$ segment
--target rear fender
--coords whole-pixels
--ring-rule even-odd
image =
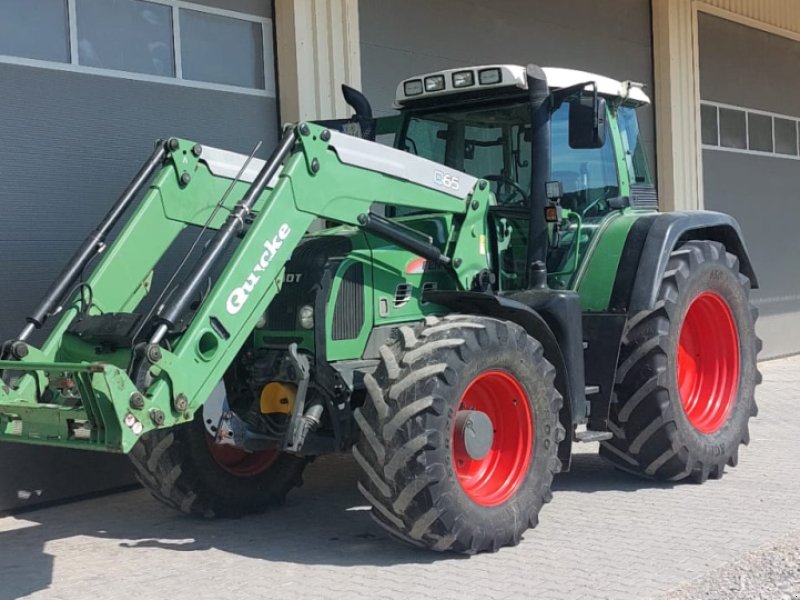
[[[610,311],[625,311],[632,313],[652,309],[655,305],[661,282],[671,253],[681,242],[689,240],[710,240],[722,243],[727,250],[738,257],[741,271],[750,281],[753,288],[758,288],[758,282],[737,221],[729,215],[711,211],[686,211],[646,214],[632,226],[625,244],[617,273],[610,304]]]

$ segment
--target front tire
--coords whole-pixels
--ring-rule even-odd
[[[469,554],[518,544],[524,531],[537,524],[540,507],[551,499],[552,477],[561,467],[555,451],[565,432],[557,419],[562,400],[553,384],[555,370],[544,357],[541,345],[516,324],[483,317],[456,315],[442,320],[429,316],[423,326],[401,326],[399,339],[381,347],[382,361],[374,376],[366,375],[367,402],[354,413],[361,435],[352,453],[363,472],[357,487],[372,506],[371,516],[393,536],[418,546]],[[465,447],[464,417],[478,414],[493,432],[481,457]]]
[[[209,518],[220,517],[236,517],[262,512],[271,504],[281,503],[290,490],[303,484],[302,473],[309,459],[273,450],[247,452],[234,447],[215,444],[204,423],[204,410],[200,409],[192,422],[167,429],[154,430],[142,436],[129,455],[137,478],[157,500],[170,507],[190,515]]]
[[[623,470],[654,479],[675,481],[687,478],[700,483],[709,478],[721,478],[726,465],[733,467],[738,463],[738,446],[749,442],[748,420],[757,413],[754,391],[761,378],[755,365],[760,342],[755,333],[756,310],[749,302],[750,280],[739,272],[739,260],[716,241],[688,241],[672,252],[662,281],[656,308],[631,317],[624,336],[615,386],[616,403],[611,406],[610,427],[615,437],[601,444],[600,454]]]

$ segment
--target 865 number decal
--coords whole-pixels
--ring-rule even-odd
[[[460,186],[459,178],[448,173],[438,170],[434,170],[434,181],[436,185],[450,189],[455,191],[459,190]]]

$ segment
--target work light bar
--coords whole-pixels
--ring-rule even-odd
[[[514,87],[526,90],[527,84],[524,67],[512,65],[492,65],[466,69],[462,68],[427,74],[403,81],[398,87],[395,105],[399,107],[408,99],[464,92],[475,92],[482,88]]]

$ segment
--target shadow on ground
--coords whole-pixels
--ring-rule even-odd
[[[358,565],[427,564],[443,560],[465,560],[459,556],[424,551],[396,542],[370,519],[363,500],[356,490],[357,466],[347,457],[330,457],[311,464],[306,475],[307,485],[291,494],[285,506],[270,509],[264,514],[237,520],[207,521],[186,517],[160,505],[142,489],[26,513],[0,520],[0,600],[20,597],[47,588],[52,580],[54,558],[50,551],[60,554],[61,548],[51,548],[69,541],[71,557],[79,558],[86,537],[110,541],[109,552],[131,552],[152,548],[183,552],[221,551],[229,554],[272,562],[350,566]],[[639,489],[668,486],[636,478],[614,469],[594,454],[578,454],[574,459],[572,471],[557,477],[554,487],[556,504],[559,492],[591,493],[612,490],[635,491]],[[97,552],[97,543],[91,542],[92,551]],[[79,573],[81,564],[72,567]],[[10,530],[17,523],[21,528]]]

